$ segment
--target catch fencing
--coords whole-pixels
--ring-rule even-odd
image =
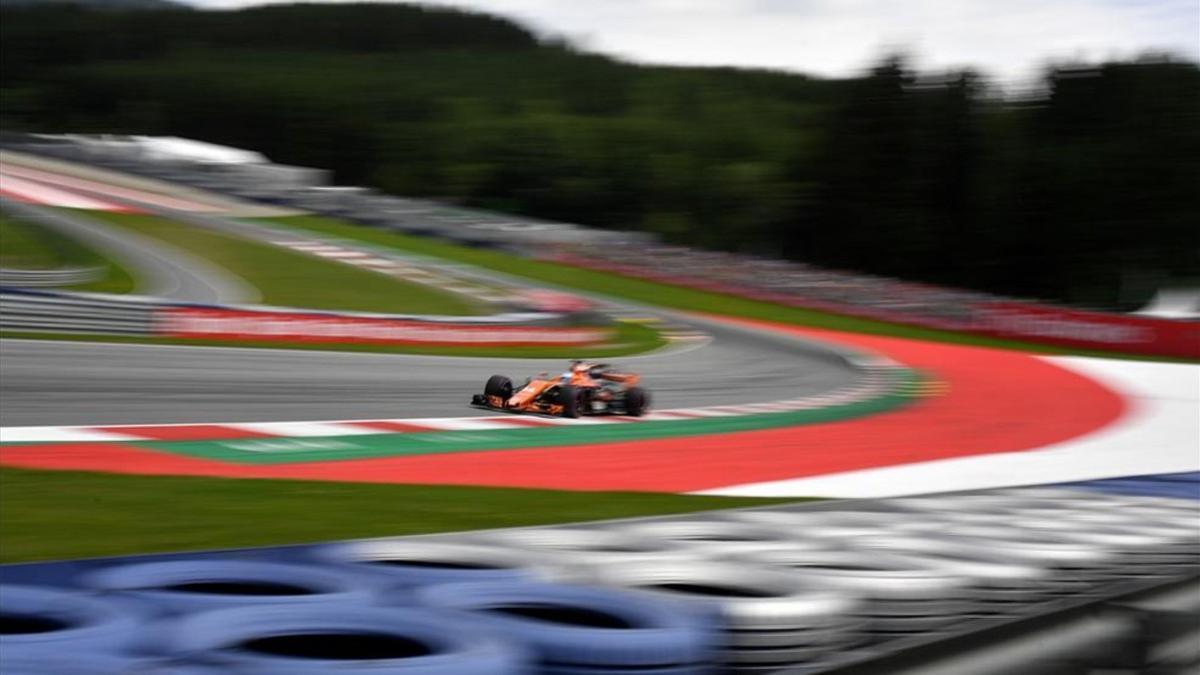
[[[882,306],[872,307],[829,302],[795,293],[788,293],[618,264],[562,253],[547,257],[557,263],[615,273],[653,281],[803,308],[822,310],[875,320],[1059,346],[1147,355],[1200,359],[1200,322],[1077,310],[1003,300],[978,300],[953,306],[944,316],[933,316],[926,312],[904,312]]]
[[[84,333],[130,335],[152,335],[154,331],[154,315],[163,305],[155,300],[134,296],[126,297],[95,294],[53,292],[18,288],[0,287],[0,329],[6,331]]]
[[[601,327],[570,326],[564,314],[519,313],[472,317],[442,317],[333,312],[281,308],[208,306],[173,303],[146,297],[44,291],[24,288],[0,287],[0,330],[22,332],[85,333],[264,342],[321,344],[350,343],[439,346],[580,346],[604,342],[610,331]]]
[[[13,286],[37,288],[48,288],[68,286],[86,283],[98,279],[103,273],[103,268],[90,266],[88,267],[65,267],[50,269],[24,269],[0,268],[0,286]]]

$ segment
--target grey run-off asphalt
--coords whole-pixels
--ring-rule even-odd
[[[464,358],[272,349],[215,348],[22,340],[0,340],[0,426],[284,421],[463,416],[490,414],[467,406],[471,394],[480,392],[487,377],[497,372],[519,380],[540,371],[565,370],[566,360]],[[706,321],[689,322],[713,336],[710,341],[640,356],[614,359],[614,363],[642,373],[656,408],[667,408],[758,403],[827,392],[856,382],[864,374],[828,348],[789,337],[763,334]]]

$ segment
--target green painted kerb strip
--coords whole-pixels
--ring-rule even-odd
[[[868,400],[820,409],[686,420],[490,430],[358,435],[338,437],[250,439],[192,442],[137,442],[130,445],[220,461],[245,464],[271,464],[326,461],[591,444],[717,434],[838,421],[893,410],[914,399],[919,394],[921,377],[913,371],[901,371],[887,394]]]

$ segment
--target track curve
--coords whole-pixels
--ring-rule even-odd
[[[97,221],[82,214],[0,199],[0,205],[4,210],[50,227],[68,236],[82,241],[130,269],[137,279],[139,292],[163,298],[188,302],[209,303],[229,303],[254,300],[259,296],[254,288],[231,273],[175,247]]]
[[[6,340],[0,342],[0,426],[282,421],[329,419],[456,416],[484,414],[465,405],[491,373],[504,373],[516,379],[541,371],[558,371],[566,365],[562,360],[488,359],[309,351],[186,347]],[[571,291],[592,298],[602,310],[619,315],[655,316],[709,335],[704,344],[618,360],[643,374],[655,407],[669,408],[758,403],[818,394],[851,385],[866,376],[839,347],[670,312],[612,298]],[[164,244],[94,222],[81,215],[21,204],[16,206],[88,240],[155,279],[158,295],[202,302],[241,300],[246,290],[208,264]],[[188,213],[104,193],[106,199],[175,220],[253,239],[272,241],[281,237],[279,229],[207,214]],[[473,267],[459,272],[505,287],[521,289],[550,286]]]
[[[544,370],[555,371],[565,367],[563,360],[495,359],[264,349],[220,348],[13,340],[0,340],[0,426],[279,421],[327,419],[459,416],[485,413],[465,405],[491,373],[505,373],[516,379]],[[814,342],[757,333],[743,329],[704,325],[712,340],[699,346],[615,360],[643,374],[657,407],[683,407],[764,402],[825,392],[854,383],[864,374],[839,355]]]

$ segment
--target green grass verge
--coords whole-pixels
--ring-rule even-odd
[[[21,339],[35,339],[133,344],[155,344],[325,351],[340,351],[496,358],[612,358],[643,353],[666,346],[667,341],[658,331],[641,323],[622,321],[615,323],[611,339],[605,344],[588,347],[539,346],[495,347],[455,346],[446,347],[364,344],[313,344],[305,343],[237,341],[87,334],[0,331],[0,338]]]
[[[1197,362],[1197,360],[1123,354],[1109,351],[1068,348],[883,322],[753,300],[736,296],[697,290],[548,262],[533,260],[501,252],[455,245],[427,238],[397,233],[318,216],[307,215],[262,219],[267,222],[394,248],[403,251],[449,259],[543,282],[676,309],[766,320],[827,329],[987,347],[1010,349],[1046,354],[1064,354],[1140,360]]]
[[[480,314],[485,308],[461,296],[366,270],[234,236],[190,226],[154,216],[96,212],[93,217],[185,249],[241,277],[260,291],[262,304],[317,309],[393,313],[464,315]]]
[[[576,492],[489,488],[363,484],[308,481],[136,476],[0,468],[0,530],[4,538],[0,551],[0,563],[235,547],[277,545],[363,537],[416,534],[692,512],[699,510],[764,505],[796,500],[760,499],[621,492]]]
[[[39,226],[12,217],[0,212],[0,267],[20,269],[50,269],[67,264],[63,259],[64,251],[53,245],[49,231]]]
[[[135,288],[134,278],[123,267],[94,250],[71,238],[37,224],[0,213],[0,267],[20,269],[51,269],[61,267],[101,267],[105,271],[95,280],[62,288],[72,290],[106,293],[129,293]]]

